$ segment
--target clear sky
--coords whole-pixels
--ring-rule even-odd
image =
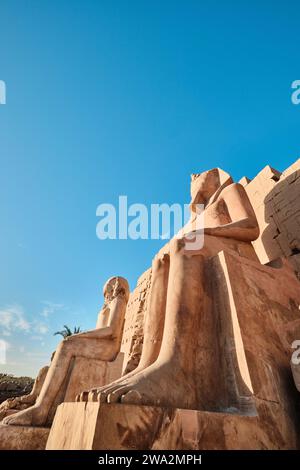
[[[65,324],[90,329],[95,325],[98,310],[102,302],[102,285],[108,277],[117,274],[125,276],[133,289],[138,276],[150,266],[152,257],[163,241],[100,241],[96,236],[96,208],[101,202],[117,203],[119,195],[127,195],[129,203],[189,203],[190,174],[218,166],[231,173],[236,180],[245,175],[252,177],[267,164],[282,171],[300,156],[300,107],[291,104],[291,83],[300,77],[299,44],[300,2],[294,1],[108,0],[2,0],[0,4],[0,77],[7,85],[7,105],[0,105],[0,208],[1,222],[0,245],[0,337],[8,342],[8,362],[0,370],[17,374],[35,374],[49,359],[60,338],[52,334]]]

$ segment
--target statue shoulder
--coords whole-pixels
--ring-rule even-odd
[[[225,187],[221,192],[218,199],[220,198],[220,199],[224,198],[228,195],[237,195],[241,197],[248,197],[246,192],[244,186],[239,183],[231,183],[231,184]]]
[[[245,190],[244,186],[239,183],[238,183],[235,182],[230,184],[223,189],[222,194],[227,192],[234,191],[240,191],[245,192]]]

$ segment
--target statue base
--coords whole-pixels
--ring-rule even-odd
[[[46,449],[93,449],[97,450],[132,449],[183,449],[187,450],[210,449],[299,449],[300,426],[299,421],[299,395],[293,381],[290,365],[291,343],[300,335],[300,318],[299,314],[300,296],[299,281],[287,263],[277,268],[262,265],[228,250],[220,253],[208,262],[208,277],[211,281],[211,306],[204,317],[214,319],[215,343],[211,350],[203,348],[203,355],[199,354],[196,373],[202,374],[208,397],[207,402],[202,403],[202,409],[192,410],[123,404],[117,403],[106,404],[92,403],[63,403],[58,408],[48,440]],[[223,372],[209,376],[216,381],[206,380],[208,373],[218,369]]]
[[[90,403],[64,403],[59,406],[48,439],[46,450],[187,450],[268,449],[278,449],[278,435],[267,432],[258,416],[246,416],[224,413],[205,412],[192,410],[174,409],[166,409],[157,407],[120,404],[104,404],[88,402]],[[282,448],[292,448],[288,442],[282,443]],[[277,426],[280,433],[280,424]]]
[[[50,430],[50,428],[25,426],[13,426],[2,424],[0,424],[0,450],[44,450],[46,446],[47,441]]]

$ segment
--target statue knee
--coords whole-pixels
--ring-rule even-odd
[[[163,255],[154,259],[152,265],[152,271],[155,272],[160,271],[160,270],[165,268],[166,265],[168,265],[170,257],[169,254],[165,253]]]
[[[57,348],[55,355],[56,356],[62,353],[62,352],[66,352],[70,347],[70,343],[71,344],[68,340],[65,340],[61,341]]]
[[[177,254],[183,253],[184,252],[185,244],[185,240],[182,238],[175,238],[171,240],[170,245],[170,252],[171,256]]]

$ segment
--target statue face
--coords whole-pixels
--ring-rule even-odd
[[[208,201],[210,197],[214,194],[219,187],[220,186],[219,177],[217,169],[214,169],[197,175],[197,174],[192,175],[191,192],[192,201],[191,199],[191,205],[196,204],[203,204]]]
[[[127,280],[122,277],[116,276],[109,279],[108,280],[105,284],[103,288],[103,294],[106,302],[108,302],[112,300],[122,292],[128,300],[129,292],[129,286]]]
[[[115,280],[111,280],[109,283],[108,281],[104,287],[104,296],[105,300],[111,300],[113,297],[115,285]]]

